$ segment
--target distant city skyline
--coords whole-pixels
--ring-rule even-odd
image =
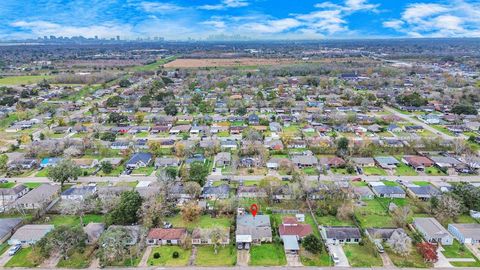
[[[134,40],[138,38],[164,38],[168,40],[209,39],[216,37],[263,40],[360,38],[437,37],[480,37],[480,0],[459,0],[449,1],[429,0],[425,1],[415,0],[398,1],[362,0],[320,1],[304,0],[300,1],[272,0],[210,0],[198,1],[176,0],[167,1],[113,0],[73,0],[69,1],[49,0],[3,0],[0,9],[0,40],[36,39],[53,36],[60,37],[82,36],[88,38]]]

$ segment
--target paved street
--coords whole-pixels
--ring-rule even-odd
[[[193,266],[191,267],[139,267],[133,268],[129,267],[121,268],[123,270],[158,270],[162,269],[171,270],[191,270],[200,269],[231,270],[241,270],[245,269],[254,270],[289,270],[304,269],[327,270],[365,270],[384,270],[384,267],[357,268],[345,267],[295,267],[285,266],[267,267],[257,266],[253,267],[247,266],[223,267],[203,267]],[[440,268],[423,268],[423,270],[452,270],[452,268],[438,267]],[[50,270],[53,268],[43,268],[37,267],[39,268],[20,268],[26,270]],[[475,268],[459,267],[455,267],[454,270],[472,270]],[[418,268],[400,268],[403,270],[418,270]],[[61,268],[63,270],[75,270],[77,269]],[[115,269],[113,268],[106,268],[109,269]],[[1,269],[5,268],[0,268]]]

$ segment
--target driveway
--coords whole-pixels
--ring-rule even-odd
[[[10,260],[11,256],[8,255],[8,250],[7,250],[1,255],[0,256],[0,267],[2,267]]]
[[[379,253],[383,263],[383,266],[386,268],[391,268],[395,267],[393,263],[386,252],[382,252],[384,253]]]
[[[303,266],[301,262],[300,263],[300,258],[298,254],[286,254],[287,266]]]
[[[453,267],[449,262],[449,260],[444,256],[442,252],[443,250],[444,249],[440,246],[437,252],[438,256],[438,260],[434,265],[435,268],[441,267],[442,268],[446,268]]]
[[[339,263],[335,264],[335,266],[340,267],[350,267],[349,263],[342,246],[340,245],[333,245],[329,244],[328,246],[329,254],[335,253],[336,255],[339,259]]]
[[[244,267],[248,266],[249,261],[250,259],[250,255],[249,250],[237,250],[237,266],[242,266]]]
[[[140,261],[138,266],[141,267],[146,267],[148,263],[148,259],[152,251],[152,246],[147,246],[143,255],[141,261]]]

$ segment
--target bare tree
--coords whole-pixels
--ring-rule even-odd
[[[397,254],[401,255],[402,256],[406,256],[410,253],[412,246],[412,239],[407,235],[403,232],[397,230],[393,232],[391,236],[387,241],[388,246]]]
[[[441,221],[445,221],[450,219],[454,219],[460,215],[461,214],[462,206],[460,202],[452,196],[447,194],[445,194],[439,197],[437,205],[435,206],[433,210],[435,217]]]
[[[189,181],[190,182],[186,182],[184,186],[184,190],[192,199],[196,199],[200,196],[202,188],[201,187],[197,182]]]
[[[402,206],[404,207],[397,207],[393,212],[393,220],[395,224],[399,227],[406,227],[409,218],[412,213],[411,209],[407,206]]]
[[[218,245],[221,244],[224,237],[224,232],[221,228],[217,227],[215,227],[211,229],[209,233],[209,236],[214,247],[214,254],[217,254],[218,252]]]

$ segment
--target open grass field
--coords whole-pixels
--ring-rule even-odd
[[[193,68],[212,67],[210,68],[219,67],[247,67],[266,66],[288,64],[301,63],[298,60],[285,58],[281,59],[249,58],[234,58],[230,59],[226,58],[212,58],[208,59],[177,59],[171,62],[164,65],[167,68]]]
[[[139,71],[137,72],[146,71],[154,71],[158,69],[159,69],[160,66],[164,65],[164,64],[172,61],[175,60],[175,57],[167,57],[169,58],[161,59],[160,59],[153,63],[145,65],[140,66],[136,66],[131,69],[134,71]]]
[[[188,230],[192,230],[195,228],[202,228],[225,227],[230,227],[232,220],[226,217],[215,218],[209,217],[211,216],[205,215],[201,216],[199,220],[192,222],[186,222],[182,219],[181,215],[177,215],[175,216],[166,220],[169,222],[175,227],[187,228]]]
[[[10,113],[8,116],[0,120],[0,129],[4,129],[8,127],[13,123],[18,120],[18,118],[17,114],[13,113]]]
[[[12,76],[0,78],[0,85],[13,85],[30,84],[34,84],[39,82],[43,80],[44,79],[51,79],[52,77],[53,76],[43,75],[36,75],[32,76]]]
[[[418,174],[414,169],[403,163],[399,163],[396,169],[395,170],[395,175],[400,176],[417,176]]]
[[[65,225],[68,226],[73,226],[80,225],[80,217],[71,215],[47,215],[46,217],[41,220],[39,220],[39,224],[51,224],[55,226]],[[93,222],[95,223],[104,222],[104,216],[100,215],[90,214],[88,214],[83,217],[83,223],[86,224]]]
[[[328,226],[349,226],[354,225],[353,222],[354,221],[344,221],[340,220],[334,216],[329,215],[327,216],[320,216],[322,217],[317,216],[317,223],[318,221],[319,225]]]
[[[178,246],[161,246],[157,247],[154,247],[149,257],[147,262],[148,266],[187,266],[189,258],[191,254],[191,250],[185,250]],[[173,258],[173,253],[178,251],[179,257],[177,258]],[[154,257],[154,253],[159,253],[160,257],[156,259]]]
[[[259,245],[255,245],[251,247],[250,254],[250,266],[282,266],[286,264],[286,259],[283,247],[282,245],[274,244],[263,244]]]
[[[343,246],[344,251],[347,257],[349,262],[352,267],[366,267],[383,266],[382,260],[378,254],[373,250],[365,246],[361,246],[356,244],[348,244]]]
[[[363,169],[363,173],[366,175],[371,175],[386,176],[387,174],[387,173],[384,169],[377,167],[364,167]]]
[[[363,228],[378,227],[389,227],[393,226],[393,221],[391,217],[387,212],[380,202],[376,200],[363,201],[366,203],[366,206],[359,206],[355,208],[355,215],[360,222],[360,223]]]
[[[224,266],[234,266],[236,263],[236,257],[237,253],[234,245],[230,245],[223,247],[219,246],[216,254],[215,254],[213,245],[208,245],[206,246],[201,246],[197,247],[197,253],[194,265],[203,267]]]
[[[313,254],[307,251],[301,247],[300,254],[300,259],[301,263],[305,266],[331,266],[332,264],[331,258],[326,250],[322,250],[322,253],[318,254]]]

